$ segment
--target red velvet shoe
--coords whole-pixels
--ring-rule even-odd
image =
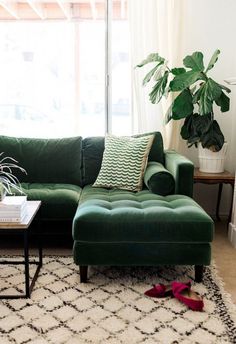
[[[150,289],[145,292],[144,294],[151,297],[161,298],[169,296],[173,296],[172,289],[171,285],[157,284],[159,285],[154,285],[153,288]]]
[[[183,283],[175,281],[171,283],[172,289],[173,294],[175,298],[182,302],[186,305],[191,309],[195,311],[202,311],[204,304],[202,298],[195,292],[191,290],[191,286],[190,282],[188,283]]]

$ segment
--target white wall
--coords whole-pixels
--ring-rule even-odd
[[[185,23],[183,48],[184,46],[183,56],[190,54],[195,51],[202,51],[205,58],[205,64],[207,64],[211,56],[216,49],[220,49],[221,53],[215,66],[210,73],[215,80],[222,84],[227,85],[223,80],[230,77],[236,77],[236,0],[180,0],[185,2]],[[231,106],[229,112],[223,114],[215,110],[215,116],[222,130],[229,145],[226,163],[226,169],[234,172],[236,168],[236,86],[230,86],[232,91],[230,94]],[[194,197],[210,214],[214,213],[217,193],[217,187],[197,184],[194,188]],[[228,213],[231,194],[231,187],[227,186],[223,189],[222,204],[220,211],[223,214]],[[182,152],[192,160],[198,166],[197,151],[194,147],[190,149],[186,148],[186,144],[184,142]]]

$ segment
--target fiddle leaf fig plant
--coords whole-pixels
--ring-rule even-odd
[[[1,201],[5,194],[9,194],[11,195],[13,194],[13,190],[15,190],[21,193],[22,194],[23,192],[20,186],[18,178],[12,172],[16,169],[20,170],[21,172],[26,173],[26,172],[23,168],[16,164],[19,163],[14,159],[10,157],[3,157],[4,152],[0,153],[0,199]]]
[[[181,131],[182,138],[187,141],[188,146],[201,144],[203,148],[207,148],[213,151],[219,151],[222,147],[224,143],[224,136],[217,122],[214,118],[214,107],[218,106],[222,112],[227,112],[230,107],[230,100],[226,93],[230,93],[230,89],[212,79],[208,74],[210,70],[214,67],[221,50],[216,50],[212,56],[207,66],[204,66],[204,57],[202,52],[195,52],[191,55],[186,56],[183,60],[183,67],[169,69],[168,61],[157,53],[152,53],[136,67],[142,67],[150,63],[154,64],[143,80],[143,86],[145,86],[151,81],[153,85],[149,96],[151,103],[155,104],[159,103],[163,96],[168,97],[171,92],[174,96],[172,103],[166,114],[165,118],[167,124],[171,119],[176,120],[185,119]]]

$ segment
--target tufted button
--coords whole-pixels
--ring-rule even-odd
[[[192,242],[209,242],[212,240],[213,230],[212,220],[194,200],[186,196],[178,195],[161,196],[154,194],[147,190],[135,193],[119,190],[108,190],[100,188],[95,188],[87,186],[83,189],[80,201],[80,205],[77,210],[74,221],[73,230],[74,239],[77,240],[97,242]]]

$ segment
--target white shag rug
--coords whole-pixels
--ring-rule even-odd
[[[117,267],[91,267],[89,273],[89,281],[86,285],[79,282],[79,269],[73,262],[73,257],[62,257],[48,256],[44,258],[44,263],[30,299],[6,300],[0,300],[0,344],[16,343],[21,344],[61,344],[99,343],[116,344],[122,343],[133,344],[139,343],[150,344],[158,343],[165,344],[218,343],[222,344],[231,343],[236,343],[236,307],[224,291],[222,282],[217,275],[214,265],[205,270],[203,283],[192,283],[192,288],[203,297],[205,305],[203,312],[193,312],[174,298],[155,299],[146,297],[143,293],[155,283],[167,283],[173,280],[189,280],[193,278],[193,269],[189,267]],[[24,288],[23,266],[0,265],[0,293],[17,293]]]

